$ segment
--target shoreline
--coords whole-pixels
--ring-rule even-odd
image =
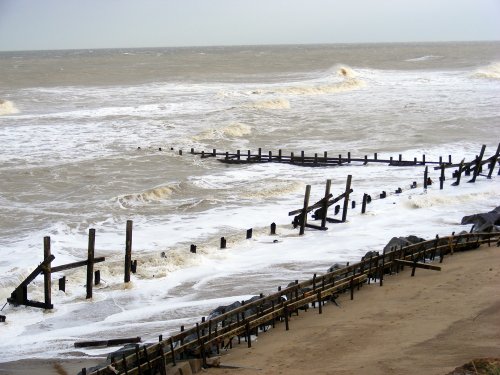
[[[286,331],[283,324],[259,336],[249,349],[244,342],[221,355],[221,365],[240,367],[234,369],[222,368],[212,368],[207,371],[212,374],[236,374],[240,375],[261,374],[365,374],[369,375],[402,374],[445,374],[473,359],[485,357],[500,357],[500,296],[497,289],[500,281],[500,248],[483,245],[478,249],[457,253],[444,258],[441,272],[418,269],[414,278],[410,276],[411,272],[408,267],[402,273],[385,278],[383,288],[375,284],[365,285],[356,294],[353,302],[346,293],[339,298],[340,308],[332,304],[324,305],[322,314],[318,315],[318,309],[310,309],[290,318],[290,330]]]
[[[355,293],[354,301],[350,301],[348,294],[341,294],[338,300],[340,308],[331,303],[326,304],[321,315],[313,308],[290,319],[290,330],[286,331],[283,323],[254,339],[250,349],[243,343],[226,352],[221,352],[221,365],[241,368],[213,368],[206,370],[213,374],[332,374],[433,374],[444,374],[473,359],[483,357],[500,357],[500,297],[496,291],[500,277],[500,248],[483,245],[478,249],[465,251],[446,256],[442,264],[442,272],[417,269],[415,277],[410,277],[411,271],[407,266],[403,272],[385,278],[383,288],[375,283],[365,285]],[[88,368],[102,363],[102,358],[82,358],[75,359],[30,359],[0,363],[0,374],[76,374],[84,367]]]

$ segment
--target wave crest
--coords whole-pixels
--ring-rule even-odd
[[[290,103],[287,99],[280,98],[276,99],[269,100],[254,102],[251,106],[252,108],[259,109],[289,109],[290,107]]]
[[[270,184],[267,180],[264,186],[252,185],[257,189],[245,192],[243,195],[244,198],[254,198],[261,199],[281,196],[300,190],[304,187],[304,183],[298,181],[294,181],[285,180],[281,181],[273,181]]]
[[[480,68],[471,75],[475,78],[490,79],[499,80],[500,78],[500,62],[496,62],[487,66]]]
[[[8,100],[4,100],[0,99],[0,115],[6,115],[19,113],[19,111],[16,107],[13,102]]]
[[[116,198],[117,202],[124,208],[132,207],[138,204],[153,203],[165,200],[169,198],[176,192],[180,191],[180,187],[177,183],[176,185],[168,185],[160,186],[150,189],[144,191],[140,193],[124,195],[120,196]]]
[[[194,140],[205,140],[218,139],[235,138],[243,137],[247,135],[251,134],[252,130],[251,126],[238,122],[234,122],[220,129],[214,129],[216,128],[209,129],[193,137]]]

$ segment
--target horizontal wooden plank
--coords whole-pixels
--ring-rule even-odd
[[[53,273],[62,271],[79,267],[88,265],[87,264],[88,260],[83,260],[85,261],[80,261],[67,264],[58,266],[55,266],[51,268],[51,272]],[[94,263],[98,263],[103,262],[105,261],[105,257],[97,257],[95,258],[94,259]]]
[[[413,267],[419,268],[432,270],[441,271],[441,267],[429,264],[430,263],[423,263],[405,260],[399,259],[398,259],[393,260],[397,263],[408,266]]]

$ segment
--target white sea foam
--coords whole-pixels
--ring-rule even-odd
[[[251,134],[252,130],[252,127],[246,124],[238,122],[232,122],[226,126],[219,128],[212,128],[204,131],[192,137],[195,140],[212,140],[216,139],[239,138]]]
[[[8,100],[4,100],[0,99],[0,116],[5,115],[15,114],[19,113],[19,111],[16,107],[13,102]]]
[[[289,109],[290,107],[290,103],[287,99],[281,98],[277,98],[279,99],[272,99],[261,101],[254,102],[251,106],[252,108],[261,109]]]
[[[496,62],[481,68],[475,71],[472,75],[472,77],[476,78],[485,79],[500,80],[500,62]]]

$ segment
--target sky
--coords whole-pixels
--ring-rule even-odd
[[[0,51],[21,50],[113,48],[233,45],[395,42],[500,40],[500,0],[252,0],[0,0]]]

